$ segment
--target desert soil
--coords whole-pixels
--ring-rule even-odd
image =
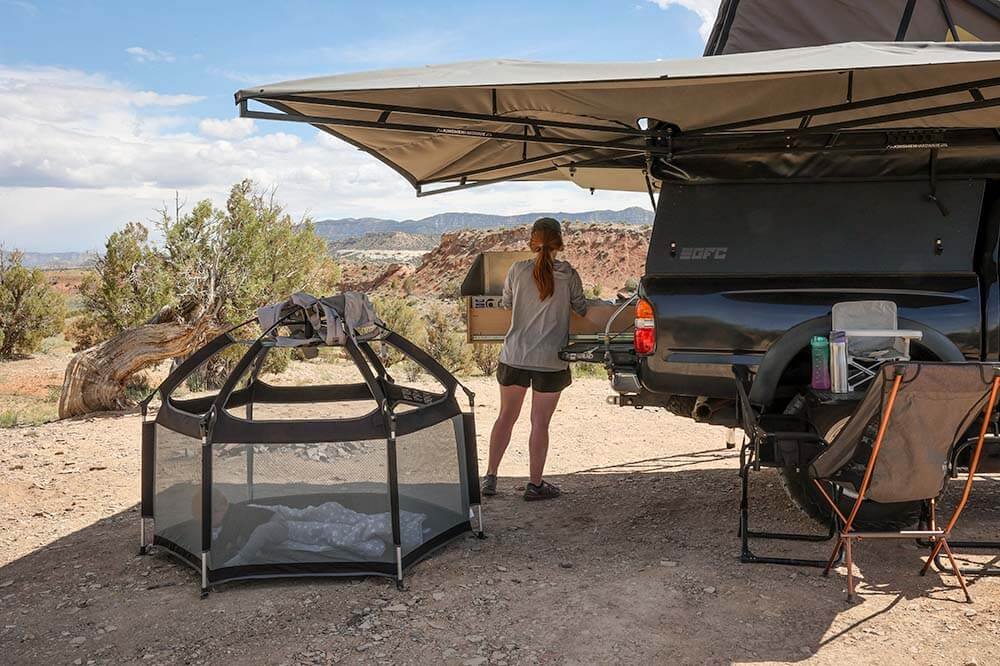
[[[7,664],[276,664],[756,663],[776,662],[989,664],[1000,662],[1000,578],[972,579],[973,606],[965,603],[948,575],[916,576],[923,552],[912,542],[862,543],[857,555],[863,579],[859,603],[846,604],[844,568],[825,579],[814,569],[739,564],[736,534],[738,500],[737,453],[724,447],[724,430],[651,410],[621,409],[605,404],[606,382],[581,378],[565,394],[554,420],[548,471],[565,492],[556,502],[526,503],[519,498],[527,468],[527,423],[520,423],[501,471],[500,495],[485,502],[488,539],[460,538],[409,571],[405,592],[385,579],[268,581],[225,585],[200,601],[195,573],[162,554],[138,556],[139,415],[116,414],[0,431],[0,662]],[[811,529],[788,503],[774,474],[762,471],[752,491],[754,504],[772,527]],[[995,531],[1000,504],[995,482],[980,483],[964,524]],[[499,396],[491,380],[477,377],[480,464]],[[757,549],[822,558],[830,545],[763,543]]]

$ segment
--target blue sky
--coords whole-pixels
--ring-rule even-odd
[[[0,244],[38,251],[96,249],[108,233],[130,220],[145,220],[177,190],[185,202],[205,198],[223,201],[228,185],[247,175],[276,188],[292,213],[320,218],[352,216],[417,217],[448,210],[510,213],[544,209],[579,210],[645,204],[643,197],[625,193],[601,193],[593,197],[570,185],[514,184],[419,200],[399,177],[371,158],[309,128],[237,120],[232,93],[253,84],[317,75],[492,57],[569,61],[649,60],[699,56],[718,0],[663,0],[477,3],[473,2],[117,2],[0,0]]]

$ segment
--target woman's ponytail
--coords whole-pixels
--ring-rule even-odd
[[[551,218],[541,218],[534,223],[531,234],[530,242],[531,250],[537,254],[533,271],[533,277],[538,290],[540,300],[545,300],[554,293],[554,253],[563,249],[563,244],[559,222]]]

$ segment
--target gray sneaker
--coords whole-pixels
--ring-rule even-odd
[[[525,501],[533,501],[551,499],[558,497],[561,493],[558,487],[543,480],[542,483],[536,486],[530,482],[526,484],[524,495],[523,497]]]
[[[486,496],[493,496],[497,494],[497,476],[495,475],[488,474],[483,477],[481,488],[482,494]]]

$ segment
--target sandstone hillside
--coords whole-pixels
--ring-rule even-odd
[[[363,290],[382,294],[397,293],[436,297],[453,295],[479,252],[488,251],[522,250],[527,248],[528,227],[487,230],[466,229],[442,235],[440,245],[425,255],[419,266],[397,263],[387,265],[344,265],[344,288]],[[629,279],[637,279],[642,275],[650,232],[650,226],[598,224],[564,224],[565,258],[578,269],[586,289],[591,290],[596,286],[602,295],[610,295],[623,288]]]

